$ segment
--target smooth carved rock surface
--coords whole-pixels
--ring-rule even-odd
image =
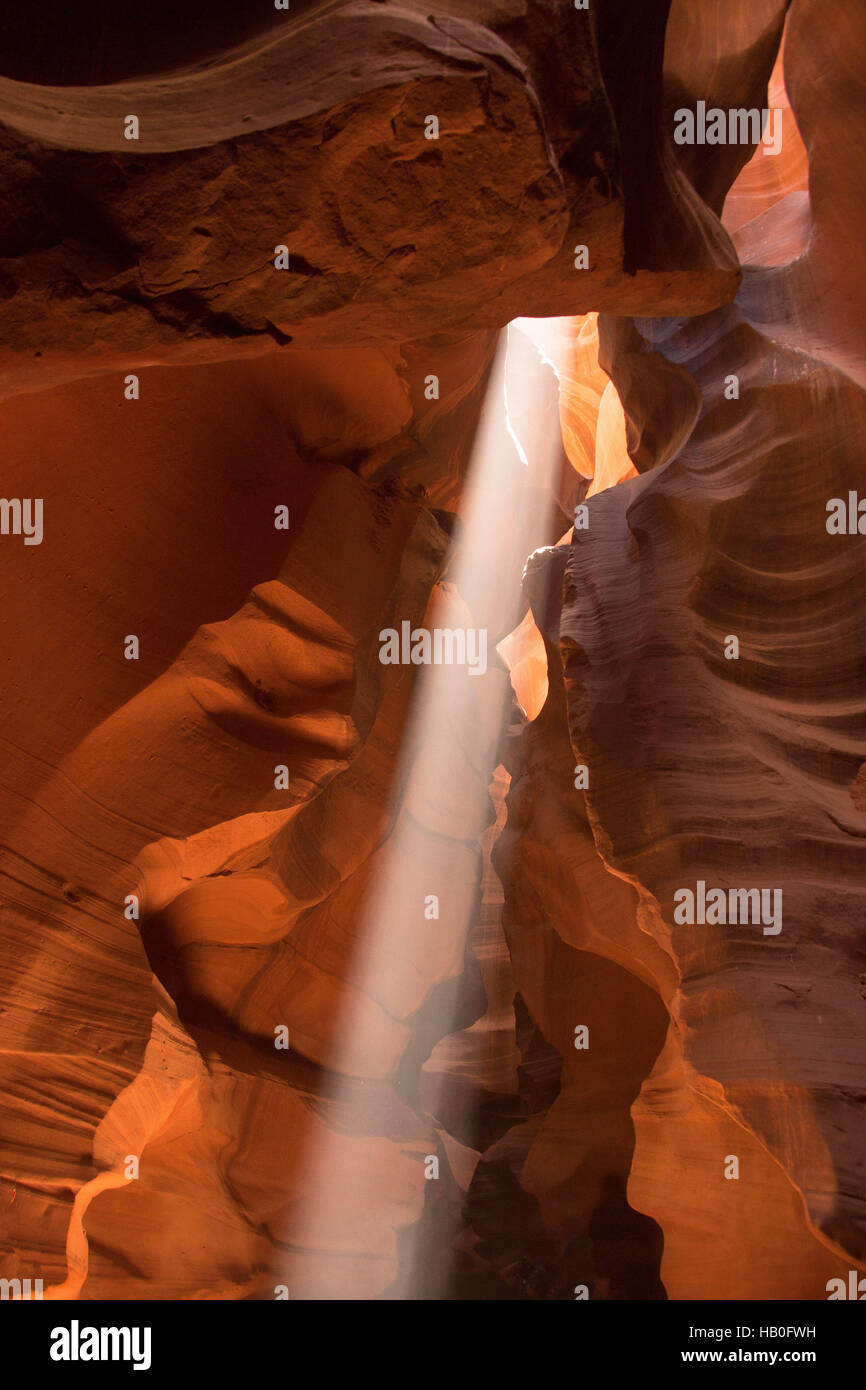
[[[632,1109],[637,1139],[628,1190],[632,1205],[654,1217],[666,1234],[661,1276],[670,1297],[820,1298],[827,1281],[866,1257],[862,1092],[866,1019],[861,982],[862,807],[852,793],[862,761],[859,538],[828,535],[826,500],[857,488],[864,394],[852,378],[848,311],[837,319],[837,346],[813,351],[813,299],[797,295],[829,273],[816,200],[806,249],[790,244],[786,186],[760,152],[750,177],[749,196],[763,192],[760,241],[743,226],[737,241],[757,255],[734,305],[689,321],[601,319],[602,357],[623,399],[634,461],[644,475],[594,499],[589,533],[575,535],[566,568],[560,636],[573,748],[591,766],[588,806],[605,863],[637,888],[636,912],[646,939],[638,958],[656,955],[657,990],[672,1013],[668,1038]],[[777,885],[784,893],[783,931],[766,937],[760,925],[697,929],[675,924],[674,892],[700,880],[723,888]],[[812,31],[805,32],[808,5],[794,3],[789,15],[784,71],[807,153],[820,152],[825,115],[796,99],[799,64],[813,62]],[[722,1181],[726,1154],[755,1169],[750,1184]],[[775,309],[784,295],[787,325],[781,343],[773,329]],[[728,634],[739,636],[739,660],[724,658]],[[846,201],[850,174],[837,168],[841,203]],[[648,441],[646,420],[666,428]]]
[[[590,13],[537,1],[305,4],[259,19],[219,0],[206,32],[166,6],[120,23],[96,0],[84,7],[94,40],[19,15],[0,37],[0,393],[5,494],[45,499],[43,544],[0,535],[7,622],[0,788],[0,1278],[43,1277],[47,1299],[273,1299],[501,1299],[824,1298],[827,1280],[864,1266],[864,965],[860,912],[864,823],[860,537],[827,534],[825,502],[859,487],[865,374],[859,257],[863,169],[839,154],[865,121],[858,0],[818,0],[595,1]],[[698,102],[783,109],[783,150],[674,146],[674,109]],[[483,629],[489,639],[483,679],[379,661],[380,632],[403,624]],[[783,890],[783,931],[676,924],[673,893],[697,884]],[[504,411],[493,474],[474,492],[484,429]],[[481,574],[466,567],[467,538],[484,544]]]
[[[723,303],[736,289],[738,265],[726,233],[698,199],[684,200],[647,136],[647,117],[660,103],[665,4],[635,15],[621,0],[609,0],[596,16],[539,2],[489,4],[469,17],[446,5],[443,11],[359,1],[308,6],[236,48],[173,72],[97,86],[45,86],[0,77],[0,186],[2,190],[0,342],[5,390],[36,390],[47,380],[146,362],[198,361],[272,350],[274,342],[321,347],[407,341],[452,329],[497,328],[520,313],[548,314],[606,308],[630,313],[654,306],[673,312]],[[631,52],[643,45],[646,60],[625,85],[619,42],[626,22]],[[588,269],[574,269],[576,245],[589,247]],[[126,116],[139,118],[138,140],[124,138]],[[429,113],[439,120],[439,139],[424,136]],[[274,268],[279,245],[288,247],[288,269]]]

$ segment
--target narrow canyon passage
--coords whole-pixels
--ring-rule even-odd
[[[838,0],[831,22],[816,0],[596,0],[580,5],[340,0],[245,11],[222,3],[198,26],[165,5],[123,23],[95,0],[76,24],[20,15],[0,37],[0,575],[7,616],[0,697],[0,1294],[35,1280],[45,1301],[769,1301],[858,1297],[866,1267],[866,859],[862,483],[866,380],[860,252],[866,177],[852,156],[866,130],[860,0]]]

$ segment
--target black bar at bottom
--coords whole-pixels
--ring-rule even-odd
[[[548,1376],[559,1379],[569,1363],[574,1373],[608,1374],[635,1369],[648,1373],[719,1366],[731,1370],[759,1366],[771,1369],[808,1368],[822,1376],[859,1366],[866,1313],[838,1302],[576,1302],[565,1307],[504,1308],[503,1303],[411,1303],[398,1309],[382,1302],[303,1303],[288,1301],[114,1302],[1,1302],[0,1319],[7,1370],[14,1363],[15,1374],[38,1373],[59,1384],[73,1377],[91,1380],[102,1372],[142,1379],[191,1372],[208,1377],[209,1386],[230,1385],[246,1390],[249,1379],[280,1376],[280,1383],[335,1375],[346,1362],[352,1374],[383,1375],[387,1383],[454,1379],[464,1380],[473,1363],[480,1362],[486,1377],[501,1358],[508,1378],[516,1378],[528,1357],[536,1387]]]

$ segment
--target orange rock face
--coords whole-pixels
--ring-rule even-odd
[[[0,39],[0,420],[4,449],[0,560],[6,615],[0,803],[0,1280],[42,1279],[47,1300],[826,1299],[829,1281],[865,1269],[863,833],[861,449],[866,423],[860,216],[866,185],[855,149],[866,111],[857,77],[866,53],[858,0],[773,0],[594,1],[591,12],[529,0],[446,1],[439,9],[357,0],[244,17],[222,2],[194,32],[170,7],[120,21],[92,0],[77,27],[21,14]],[[679,112],[767,110],[759,139],[677,142]]]

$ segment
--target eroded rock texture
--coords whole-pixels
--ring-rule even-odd
[[[560,1299],[825,1298],[827,1281],[864,1265],[864,769],[861,537],[828,533],[826,501],[858,490],[865,409],[859,238],[863,170],[838,152],[866,123],[859,0],[755,0],[591,1],[588,11],[534,1],[302,4],[258,17],[216,4],[206,36],[165,7],[126,31],[94,0],[70,31],[46,12],[10,24],[0,50],[0,388],[6,497],[44,499],[42,543],[0,534],[7,658],[2,679],[0,1277],[43,1279],[48,1299]],[[674,111],[695,104],[781,110],[782,149],[674,144]],[[674,894],[697,885],[782,892],[782,928],[678,924]],[[381,662],[381,632],[405,625],[485,634],[485,671]]]

